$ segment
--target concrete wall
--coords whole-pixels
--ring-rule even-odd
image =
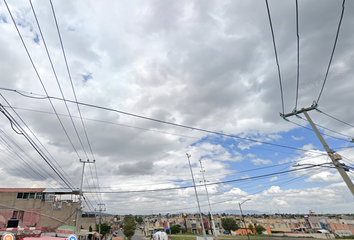
[[[62,225],[69,225],[74,226],[76,222],[74,222],[76,210],[76,203],[68,202],[60,202],[59,206],[62,208],[55,207],[53,202],[45,202],[40,199],[17,199],[17,192],[0,192],[0,220],[1,228],[12,216],[14,211],[23,211],[23,220],[18,221],[21,227],[32,226],[42,227],[44,229],[55,229]]]
[[[94,217],[85,217],[81,218],[81,227],[82,225],[83,229],[87,229],[88,230],[91,225],[93,231],[97,230],[98,232],[98,229],[96,229],[96,218]]]

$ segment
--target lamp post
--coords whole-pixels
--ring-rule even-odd
[[[243,222],[245,227],[248,239],[249,240],[250,240],[249,235],[246,224],[244,220],[242,210],[241,205],[247,201],[251,200],[252,199],[247,199],[245,200],[241,203],[239,203],[240,212],[241,222]]]

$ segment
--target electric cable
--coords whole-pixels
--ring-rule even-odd
[[[61,86],[57,75],[49,52],[48,48],[41,29],[36,13],[31,0],[29,0],[31,7],[33,13],[42,39],[51,67],[55,78],[62,97],[64,100],[65,98],[65,97]],[[74,129],[83,151],[86,157],[87,160],[88,158],[87,154],[80,137],[78,131],[74,122],[70,111],[68,107],[67,102],[64,101],[65,106],[67,110],[69,116]]]
[[[35,169],[35,165],[31,165],[14,149],[10,144],[10,143],[19,149],[22,153],[26,154],[28,158],[32,160],[32,162],[36,162],[16,143],[16,142],[2,130],[0,129],[1,134],[8,140],[6,141],[1,135],[0,137],[3,141],[4,142],[3,146],[9,150],[7,151],[3,151],[6,153],[11,153],[15,156],[12,157],[15,159],[20,159],[24,164],[26,166],[25,170],[26,172],[28,168],[30,170],[35,174],[31,176],[35,176],[40,177],[41,180],[45,181],[46,179],[46,177],[40,172],[44,172],[46,173],[50,176],[48,172],[46,172],[46,170],[42,168],[40,170],[36,168]],[[17,161],[13,161],[15,163],[17,163]],[[5,143],[6,145],[6,146],[4,145]],[[13,162],[12,161],[8,161],[11,162]]]
[[[337,42],[339,34],[342,21],[344,13],[345,5],[345,0],[343,0],[342,5],[342,9],[340,18],[339,22],[335,39],[334,44],[331,55],[330,59],[326,72],[322,87],[321,88],[317,101],[318,104],[320,99],[326,83],[328,75],[331,65],[334,54],[336,47]]]
[[[319,124],[315,124],[314,122],[315,126],[322,128],[326,130],[337,134],[343,136],[347,138],[345,141],[347,141],[347,142],[351,140],[352,138],[351,136],[344,134],[334,130],[330,129]],[[308,120],[304,118],[300,117],[303,120],[307,122],[308,122]],[[331,136],[333,138],[337,138],[332,136]],[[338,137],[337,139],[339,139]]]
[[[0,204],[1,207],[4,207],[8,209],[14,209],[19,210],[21,211],[30,213],[38,215],[49,218],[50,219],[60,222],[61,222],[61,226],[64,222],[64,224],[67,224],[67,222],[51,216],[52,215],[47,215],[40,212],[28,210],[29,209],[23,209],[12,206],[8,206],[6,205]]]
[[[25,43],[21,34],[14,19],[6,1],[7,0],[4,0],[6,6],[11,18],[19,36],[27,54],[29,58],[33,68],[34,69],[37,76],[47,96],[48,96],[48,93],[39,74],[30,54]],[[53,110],[56,114],[59,122],[63,129],[68,139],[77,155],[79,159],[81,159],[78,153],[65,128],[57,113],[57,112],[51,100],[49,98],[49,101],[51,105]]]
[[[294,161],[290,161],[292,162],[286,162],[274,165],[256,168],[243,170],[241,171],[233,171],[228,173],[228,175],[237,175],[242,173],[258,171],[258,170],[262,170],[287,165],[287,166],[279,170],[280,171],[289,167],[290,163],[292,166]],[[161,184],[175,183],[186,182],[192,181],[192,179],[182,179],[181,177],[181,180],[177,179],[178,180],[173,180],[166,182],[154,182],[153,185],[155,186]],[[314,156],[306,157],[298,161],[295,161],[298,163],[315,158],[325,155],[328,157],[326,153],[318,153]],[[124,182],[120,182],[119,186],[122,187],[131,187],[131,185],[122,185],[126,183]],[[208,175],[207,178],[219,176],[224,176],[225,174],[221,175]],[[139,184],[139,186],[148,186],[152,185],[151,183],[149,184]],[[197,181],[201,180],[201,178],[196,178],[196,182]],[[103,188],[112,188],[112,186],[108,187],[100,187]],[[188,175],[190,174],[185,174]],[[131,183],[134,184],[136,183]]]
[[[71,189],[73,189],[67,181],[65,180],[60,172],[56,170],[54,166],[50,163],[48,159],[40,149],[38,149],[38,147],[34,142],[21,127],[11,116],[6,110],[7,109],[3,108],[0,104],[0,110],[10,122],[14,123],[18,129],[20,129],[23,131],[19,134],[23,135],[26,139],[41,157],[47,164],[56,174],[63,182],[63,183]]]
[[[1,152],[0,151],[0,156],[4,156],[4,158],[2,157],[0,158],[1,164],[2,167],[7,169],[7,172],[11,171],[12,172],[16,174],[15,171],[18,172],[18,176],[21,176],[27,178],[25,179],[30,179],[34,177],[37,177],[37,175],[28,171],[28,170],[24,165],[15,160],[17,160],[16,156],[14,156],[14,153],[10,151],[6,145],[2,142],[0,142],[0,147],[2,146],[3,148]],[[1,140],[3,140],[1,136]],[[43,179],[40,180],[43,181]],[[2,160],[5,159],[7,160]]]
[[[283,163],[276,165],[269,166],[251,169],[240,171],[234,171],[230,173],[227,174],[232,175],[236,175],[247,172],[251,172],[261,170],[277,167],[284,165],[287,165],[286,169],[288,166],[289,168],[289,162],[285,163]],[[182,180],[177,179],[179,180],[175,180],[160,182],[154,182],[153,184],[154,186],[159,185],[172,183],[176,183],[187,182],[192,181],[192,179],[180,179]],[[122,187],[130,187],[130,185],[123,185],[125,184],[124,182],[120,182],[119,186]],[[221,175],[207,175],[208,178],[219,176],[224,176],[225,174]],[[147,186],[152,185],[151,183],[149,184],[139,184],[139,186]],[[112,188],[112,186],[108,187],[104,187],[104,186],[100,188]],[[196,178],[196,181],[200,181],[202,179]]]
[[[305,169],[313,168],[319,166],[323,165],[321,164],[317,164],[319,165],[313,165],[306,167],[284,171],[273,173],[261,175],[250,177],[238,179],[229,180],[212,183],[206,183],[205,185],[209,186],[210,185],[216,185],[225,183],[238,182],[247,181],[249,180],[263,178],[276,175],[299,171]],[[190,185],[189,186],[185,186],[169,188],[156,189],[146,190],[126,191],[101,191],[100,193],[108,193],[112,194],[123,193],[135,193],[146,192],[163,191],[167,191],[179,189],[184,189],[193,187],[195,186]],[[204,187],[204,183],[200,185],[196,185],[196,187]]]
[[[299,39],[299,28],[298,19],[299,21],[298,14],[298,0],[295,0],[296,4],[296,26],[297,44],[297,74],[296,89],[295,106],[295,111],[297,108],[298,99],[299,85],[299,81],[300,63],[300,55],[299,44],[300,46]]]
[[[275,39],[273,27],[272,23],[271,16],[268,4],[268,0],[265,0],[267,9],[268,17],[270,25],[271,32],[273,44],[273,46],[275,54],[275,58],[277,66],[279,82],[280,86],[281,99],[282,107],[282,114],[284,114],[284,100],[283,93],[282,82],[280,68],[277,51]]]
[[[133,117],[151,121],[160,123],[172,126],[177,127],[208,133],[237,139],[251,142],[260,143],[267,145],[296,150],[305,152],[309,151],[299,148],[292,147],[290,146],[282,145],[264,141],[258,140],[251,138],[242,137],[234,135],[217,132],[200,128],[194,127],[189,126],[166,121],[148,117],[123,111],[105,107],[95,105],[81,102],[77,102],[80,105],[84,106],[98,109],[108,111],[114,112],[122,114]],[[59,98],[58,97],[46,96],[48,97],[36,98],[38,99],[42,99],[49,98],[62,101],[66,101],[72,103],[76,103],[76,102],[71,100]]]
[[[317,111],[329,117],[342,123],[353,128],[354,128],[354,125],[348,123],[339,119],[324,112],[316,108]]]
[[[203,138],[198,137],[194,137],[189,135],[185,135],[168,132],[160,131],[158,130],[145,128],[134,126],[112,122],[101,120],[89,118],[82,118],[86,120],[92,121],[120,126],[130,128],[147,131],[158,133],[167,134],[173,136],[183,137],[192,139],[196,139],[200,140]],[[10,108],[16,109],[33,112],[55,115],[55,113],[44,111],[30,109],[18,107],[13,107],[13,106]],[[275,150],[270,149],[253,146],[251,147],[257,149],[258,149],[266,151],[271,151],[273,152]],[[224,141],[220,141],[213,139],[214,140],[208,139],[209,142],[221,143],[225,143]],[[277,150],[277,152],[287,154],[294,155],[294,153],[293,153],[282,151]],[[58,114],[61,116],[67,116],[68,118],[68,115],[62,114]],[[9,89],[5,89],[0,87],[0,90],[7,90]],[[19,92],[15,90],[10,90],[18,93],[20,93]],[[20,94],[26,97],[30,97],[22,94]],[[74,116],[73,116],[73,118],[79,118]],[[8,107],[5,104],[4,107]],[[312,129],[308,128],[308,129],[313,131]]]
[[[55,159],[49,152],[47,149],[38,138],[34,133],[24,121],[21,117],[12,107],[5,97],[0,93],[0,95],[4,100],[7,104],[26,127],[39,143],[42,147],[56,164],[64,173],[69,181],[71,181],[71,185],[74,185],[72,180],[71,179],[58,163]],[[11,123],[11,126],[14,124],[12,123],[17,121],[10,115],[13,120],[14,121],[11,121],[8,116],[4,115],[10,120]],[[54,163],[49,159],[51,158],[46,157],[50,163],[51,164],[54,166]],[[3,107],[2,103],[1,105],[0,103],[0,109],[4,108]],[[38,147],[36,148],[40,149],[34,141],[32,142]],[[22,132],[27,134],[23,129],[22,130]],[[7,112],[9,114],[6,110],[5,107],[3,110]],[[43,151],[42,154],[46,156],[46,155]],[[19,123],[18,126],[20,126]],[[21,128],[23,127],[19,127]],[[59,171],[60,173],[60,170]]]
[[[308,172],[301,175],[301,176],[284,181],[281,181],[280,184],[278,182],[280,181],[276,181],[278,186],[284,186],[294,182],[299,181],[306,175],[308,175],[319,169],[313,169]],[[197,207],[195,206],[191,207],[176,208],[171,209],[170,207],[167,209],[156,209],[156,211],[181,211],[189,209],[194,209]],[[262,192],[266,190],[264,186],[259,187],[257,188],[261,188],[261,190],[257,190],[247,195],[248,197],[252,197],[254,195]],[[228,200],[219,201],[212,203],[209,204],[211,205],[219,205],[223,203],[230,202],[234,201],[233,200],[227,199]],[[201,207],[206,207],[208,206],[207,202],[205,205],[201,204]],[[217,192],[216,194],[210,194],[213,196],[219,196]],[[274,181],[266,186],[267,187],[270,185],[274,184]],[[181,203],[181,205],[185,206],[185,203]],[[136,207],[131,207],[135,210],[136,210]],[[118,209],[121,210],[127,210],[126,208],[124,209]],[[141,210],[137,210],[137,212],[141,212]],[[116,210],[117,210],[117,208],[113,208]]]
[[[74,97],[76,102],[78,101],[77,98],[76,93],[72,79],[68,63],[65,51],[64,46],[61,35],[57,19],[52,1],[50,0],[51,7],[56,26],[57,31],[60,42],[63,55],[67,71]],[[81,121],[86,139],[87,142],[91,153],[92,159],[95,161],[94,153],[93,152],[89,138],[87,132],[83,119],[79,104],[76,104]],[[98,178],[96,173],[96,179],[98,192],[100,190],[99,186],[99,182]],[[92,175],[92,173],[91,164],[89,167]],[[96,187],[95,182],[93,182],[95,189]],[[98,198],[101,198],[101,196],[98,196]],[[102,203],[102,198],[101,201]]]
[[[302,125],[297,123],[290,120],[287,120],[291,123],[298,126],[311,131],[314,132],[314,130],[313,129]],[[345,139],[337,137],[323,133],[322,134],[322,135],[327,136],[331,138],[336,139],[342,141],[348,142],[348,139]],[[340,133],[326,128],[321,126],[317,124],[314,124],[317,126],[325,129],[329,131],[334,132],[341,135],[346,136],[346,135]],[[305,121],[306,121],[308,120],[302,119]]]
[[[92,192],[92,190],[89,183],[87,176],[86,175],[84,176],[88,187],[90,192]],[[97,206],[98,202],[101,202],[99,200],[97,201],[93,198]],[[97,193],[96,195],[98,195]]]

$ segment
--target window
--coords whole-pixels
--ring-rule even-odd
[[[19,193],[21,192],[17,193],[17,199],[22,199],[23,197],[23,193]]]
[[[34,193],[29,193],[29,197],[27,198],[31,199],[34,199],[35,197],[35,193],[33,192]]]
[[[36,199],[42,199],[42,193],[36,193]]]
[[[29,194],[30,193],[23,193],[23,199],[27,199]]]
[[[14,211],[13,214],[12,218],[15,218],[19,220],[23,220],[24,215],[24,211]]]
[[[48,202],[54,202],[55,198],[55,195],[53,194],[46,194],[45,197],[45,201]]]

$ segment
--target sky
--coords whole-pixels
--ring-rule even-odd
[[[352,169],[346,173],[353,181],[354,149],[350,140],[354,135],[353,111],[354,41],[354,1],[345,1],[343,18],[341,1],[306,0],[294,1],[269,0],[270,23],[265,1],[82,1],[36,1],[17,0],[0,2],[0,100],[2,113],[0,117],[0,187],[80,188],[82,172],[84,166],[83,190],[85,198],[83,211],[92,211],[101,204],[105,204],[106,213],[115,214],[138,214],[195,213],[199,211],[218,213],[238,211],[240,202],[244,212],[270,213],[307,213],[311,210],[316,213],[354,213],[353,196],[332,163],[303,113],[285,118],[279,116],[317,104],[317,108],[308,112],[331,149],[342,156],[341,162]],[[271,26],[273,30],[276,50],[275,54]],[[339,25],[338,38],[334,46]],[[278,60],[280,75],[277,66],[276,55]]]

